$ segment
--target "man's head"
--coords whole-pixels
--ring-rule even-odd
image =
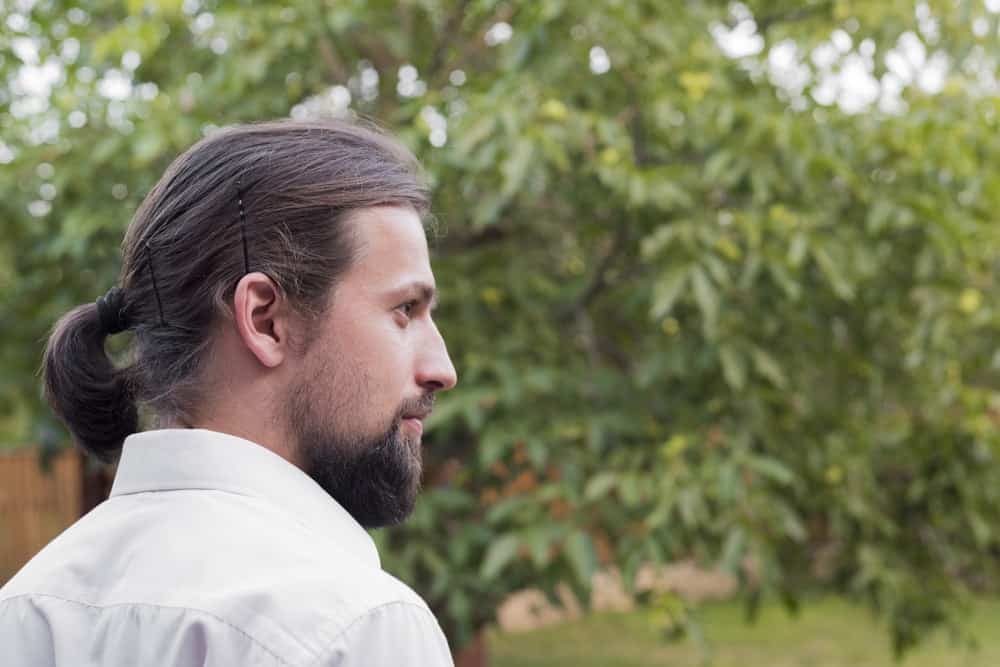
[[[398,523],[412,511],[420,481],[422,420],[430,411],[437,391],[449,389],[456,383],[455,372],[431,314],[437,298],[422,226],[413,210],[399,207],[360,210],[344,222],[353,228],[358,250],[356,259],[334,287],[328,309],[316,325],[311,343],[303,354],[287,359],[289,378],[279,414],[294,435],[297,463],[366,527]],[[245,308],[243,345],[266,361],[281,342],[265,329],[262,348],[257,346],[264,304],[249,295],[244,302],[242,287],[237,290],[236,304]]]
[[[138,429],[137,405],[147,406],[164,425],[215,427],[267,445],[304,469],[362,523],[371,526],[398,522],[411,510],[419,483],[421,423],[437,392],[455,385],[455,372],[430,313],[435,290],[422,221],[429,203],[412,155],[377,131],[350,124],[281,122],[238,127],[215,133],[180,156],[141,204],[123,243],[122,302],[113,304],[133,334],[130,366],[116,370],[104,352],[107,320],[93,303],[76,308],[56,324],[44,360],[46,396],[81,446],[104,460],[114,460],[125,436]]]

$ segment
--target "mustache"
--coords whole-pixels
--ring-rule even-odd
[[[396,415],[397,421],[401,420],[403,416],[409,414],[430,412],[433,408],[437,396],[432,392],[415,399],[408,399],[403,401]]]

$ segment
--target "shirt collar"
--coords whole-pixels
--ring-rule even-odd
[[[334,535],[344,540],[343,546],[358,557],[379,567],[380,561],[374,541],[361,525],[337,502],[299,468],[265,447],[233,435],[201,429],[161,429],[131,435],[126,438],[111,493],[111,497],[137,493],[188,489],[219,490],[258,498],[277,506],[311,529],[327,535]]]

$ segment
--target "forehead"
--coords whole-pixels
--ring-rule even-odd
[[[406,282],[420,281],[434,285],[425,231],[418,214],[410,207],[376,207],[357,211],[346,221],[352,228],[357,254],[354,262],[344,277],[344,281],[357,282],[372,288],[381,290]]]

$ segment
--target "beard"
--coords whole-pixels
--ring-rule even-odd
[[[372,435],[353,434],[344,431],[330,411],[334,401],[324,400],[319,388],[325,385],[317,379],[325,374],[318,373],[313,377],[296,385],[290,393],[286,411],[292,433],[296,437],[300,464],[303,470],[366,529],[397,525],[406,519],[413,510],[420,488],[422,461],[419,437],[404,435],[402,428],[403,415],[430,408],[434,398],[431,393],[420,399],[403,402],[383,432]]]

